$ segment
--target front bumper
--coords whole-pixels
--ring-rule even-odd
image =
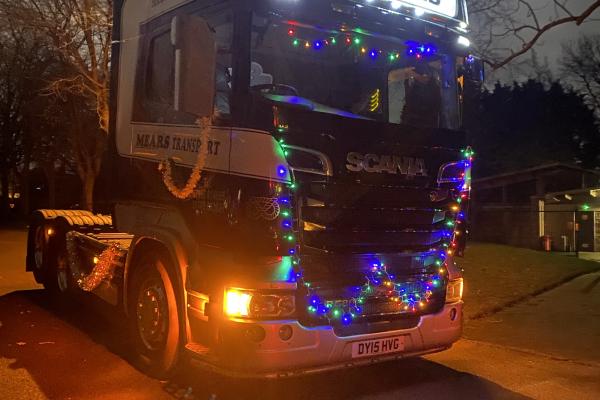
[[[265,338],[257,344],[245,335],[250,323],[228,322],[222,331],[221,343],[209,357],[198,356],[193,359],[202,366],[224,375],[239,377],[279,378],[363,365],[437,352],[448,348],[459,339],[462,333],[462,303],[447,304],[439,313],[422,316],[417,326],[413,328],[343,337],[337,336],[331,326],[308,328],[295,321],[276,321],[253,323],[254,327],[264,328]],[[394,336],[403,336],[405,345],[403,352],[357,359],[352,359],[352,343],[360,341],[386,338]],[[293,336],[286,342],[279,337],[279,329],[287,324],[293,328]]]

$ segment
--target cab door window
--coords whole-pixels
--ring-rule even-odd
[[[189,14],[175,15],[169,20],[161,19],[162,26],[153,26],[157,22],[152,21],[142,28],[141,55],[137,67],[138,75],[134,101],[133,120],[138,122],[193,125],[202,116],[215,114],[227,118],[229,114],[229,99],[231,88],[231,45],[233,33],[233,24],[230,11],[215,13],[193,11]],[[200,100],[208,93],[215,97],[210,101],[210,111],[206,111],[208,102]],[[209,50],[203,35],[206,30],[211,37]],[[210,80],[202,73],[211,70]],[[204,63],[212,64],[210,69],[206,69]]]
[[[153,38],[150,45],[150,52],[148,66],[147,77],[146,94],[148,101],[170,106],[174,105],[174,89],[175,77],[174,62],[170,62],[175,59],[175,48],[171,42],[171,32],[169,30]]]

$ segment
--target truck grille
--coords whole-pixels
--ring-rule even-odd
[[[352,253],[410,251],[425,251],[442,243],[451,234],[445,224],[447,218],[452,217],[446,210],[452,200],[448,190],[440,189],[393,187],[386,187],[341,183],[312,183],[307,194],[309,201],[302,208],[303,245],[327,251]]]
[[[314,326],[329,324],[342,330],[342,323],[332,320],[330,313],[313,311],[308,303],[311,296],[321,299],[326,306],[342,309],[351,309],[356,299],[356,290],[365,285],[370,267],[374,260],[385,261],[387,272],[394,276],[393,285],[414,294],[426,282],[440,279],[440,266],[434,261],[454,231],[446,223],[456,217],[451,211],[452,193],[445,189],[367,185],[354,182],[331,181],[327,182],[310,182],[305,185],[305,202],[301,208],[302,250],[301,262],[305,281],[311,284],[305,297],[307,312],[304,316],[304,323]],[[444,304],[446,283],[445,278],[429,294],[425,301],[417,300],[413,302],[399,301],[395,291],[386,294],[384,287],[376,287],[376,292],[366,296],[361,292],[360,313],[352,313],[352,326],[357,325],[369,330],[377,323],[405,320],[440,311]]]

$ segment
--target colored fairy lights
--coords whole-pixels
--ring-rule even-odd
[[[474,154],[471,148],[466,148],[462,153],[459,171],[454,178],[444,183],[450,185],[452,196],[445,209],[434,210],[445,213],[445,218],[439,222],[440,235],[438,244],[426,252],[421,254],[423,269],[414,275],[396,276],[397,267],[392,260],[385,260],[385,256],[376,256],[358,272],[363,281],[355,286],[342,289],[345,293],[336,295],[323,294],[320,288],[305,277],[302,267],[302,258],[298,251],[301,245],[295,230],[293,206],[293,192],[299,188],[292,175],[289,183],[281,184],[282,189],[278,191],[277,203],[281,209],[280,216],[281,246],[288,255],[292,265],[289,270],[288,281],[297,283],[299,288],[305,291],[305,305],[307,314],[316,320],[325,324],[346,326],[355,323],[371,313],[373,307],[385,306],[388,313],[418,315],[432,308],[432,300],[442,298],[448,282],[447,263],[458,251],[458,243],[466,237],[466,209],[470,195],[471,181],[471,171]],[[283,155],[286,155],[284,136],[280,136],[278,141],[282,146]],[[376,105],[377,94],[374,93],[372,106]],[[278,126],[278,119],[274,125]]]
[[[435,293],[444,291],[448,282],[446,263],[457,251],[459,240],[464,240],[465,234],[466,216],[465,207],[469,199],[471,180],[471,171],[474,154],[471,148],[462,151],[462,170],[457,179],[448,182],[453,188],[452,200],[445,211],[447,217],[442,222],[442,233],[439,245],[418,257],[423,260],[423,269],[420,274],[408,276],[404,275],[400,278],[394,274],[394,265],[389,265],[383,260],[375,259],[364,267],[364,282],[360,285],[346,289],[346,295],[336,300],[319,295],[319,289],[304,279],[301,272],[293,273],[293,279],[303,284],[306,291],[306,309],[308,314],[329,324],[347,326],[363,317],[367,308],[379,305],[383,302],[387,312],[401,314],[416,314],[427,311]],[[300,258],[295,260],[295,271],[302,271],[299,267]]]
[[[280,234],[281,240],[279,245],[285,253],[292,256],[297,254],[296,245],[296,238],[294,230],[294,223],[293,218],[294,214],[292,210],[293,204],[292,205],[293,191],[298,186],[292,181],[285,184],[279,184],[277,188],[277,195],[275,199],[279,209],[280,223]],[[287,168],[280,166],[278,168],[278,174],[280,177],[288,174]]]
[[[307,310],[309,314],[335,324],[349,325],[364,313],[365,307],[372,307],[372,300],[380,301],[384,298],[387,313],[414,313],[426,309],[432,298],[434,291],[442,289],[445,283],[443,263],[445,259],[445,253],[439,253],[430,267],[435,266],[436,272],[423,274],[409,279],[398,280],[396,276],[388,271],[388,267],[384,262],[374,261],[365,269],[364,284],[348,289],[351,293],[346,300],[334,300],[322,299],[310,285],[306,285],[308,292]]]
[[[418,60],[436,55],[438,51],[437,45],[430,43],[421,43],[414,41],[406,41],[404,49],[393,49],[388,51],[374,47],[367,46],[361,36],[357,34],[343,33],[334,33],[333,35],[317,39],[307,39],[298,37],[297,29],[289,28],[286,33],[292,40],[291,42],[293,47],[298,47],[302,44],[305,49],[312,49],[316,51],[320,51],[328,47],[335,47],[339,41],[350,50],[354,49],[357,54],[365,56],[375,61],[381,58],[387,59],[390,62],[394,62],[400,59],[402,53],[409,58],[414,58]]]

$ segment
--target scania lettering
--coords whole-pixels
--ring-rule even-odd
[[[125,314],[137,364],[151,375],[166,376],[184,359],[215,372],[238,377],[283,377],[421,355],[447,349],[462,335],[462,277],[455,261],[463,253],[467,229],[473,153],[466,142],[461,120],[471,93],[477,93],[482,73],[479,63],[462,43],[469,25],[464,0],[415,1],[361,0],[115,0],[112,70],[110,143],[104,181],[111,184],[96,194],[110,207],[98,213],[78,210],[37,210],[31,220],[27,252],[27,268],[51,295],[75,302],[86,296],[96,296]]]
[[[423,176],[427,176],[427,171],[425,168],[425,161],[419,158],[392,156],[380,156],[373,154],[362,155],[358,153],[349,153],[347,157],[347,163],[346,167],[349,171],[358,172],[362,171],[379,173],[384,172],[395,174],[414,176],[418,175]]]

